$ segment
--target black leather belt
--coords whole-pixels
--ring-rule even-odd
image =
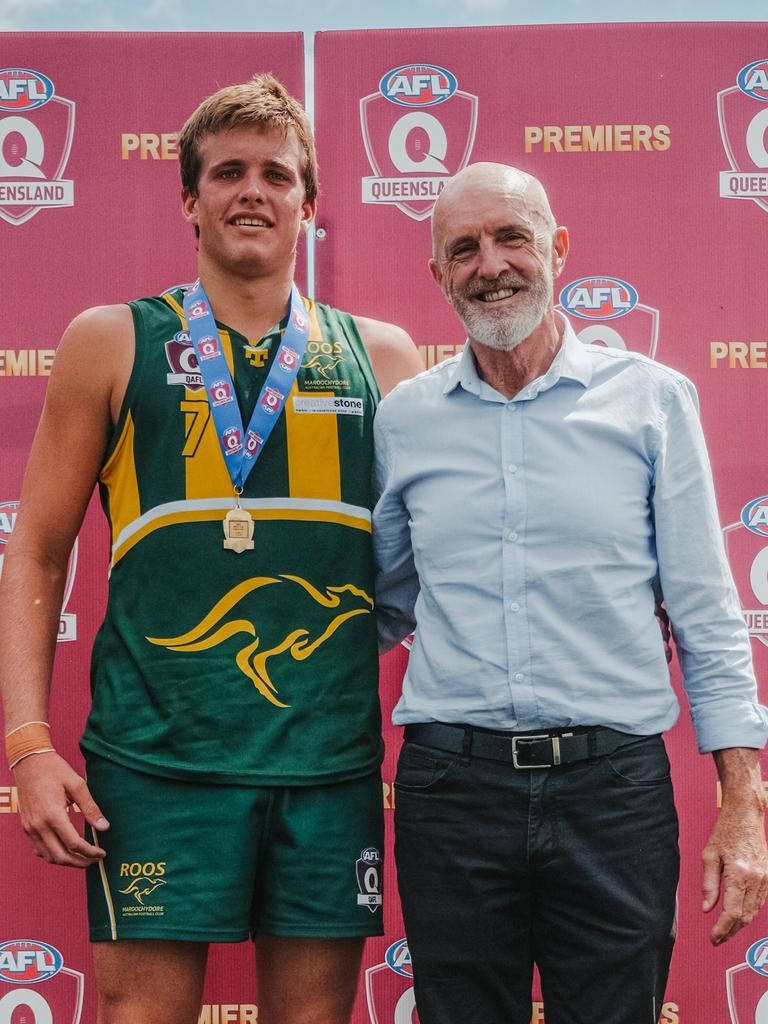
[[[550,768],[609,754],[623,746],[636,742],[644,737],[621,732],[605,727],[597,727],[570,731],[566,729],[539,733],[508,733],[480,730],[473,727],[440,723],[407,724],[404,731],[404,739],[449,752],[508,763],[519,769]]]

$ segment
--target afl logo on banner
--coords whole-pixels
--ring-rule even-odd
[[[723,528],[726,551],[739,595],[743,614],[751,637],[768,648],[768,495],[747,501],[741,512],[740,521]]]
[[[389,946],[385,954],[385,961],[366,969],[365,974],[366,997],[371,1024],[418,1024],[412,981],[413,975],[410,956],[406,940],[402,939]]]
[[[83,1005],[84,977],[82,973],[64,966],[64,958],[57,948],[41,940],[16,939],[0,943],[0,1024],[30,1021],[39,1024],[79,1024]]]
[[[362,98],[360,102],[361,131],[367,157],[374,176],[362,178],[362,203],[377,205],[394,205],[410,218],[420,221],[430,217],[436,199],[448,180],[468,163],[476,135],[478,102],[477,96],[459,89],[456,76],[447,69],[427,63],[399,66],[385,73],[380,79],[378,91]]]
[[[558,309],[567,315],[592,322],[591,326],[583,327],[573,324],[579,339],[585,344],[595,344],[610,348],[637,351],[653,358],[657,349],[659,330],[659,310],[640,303],[637,289],[630,283],[617,277],[601,276],[591,276],[578,279],[566,285],[560,292]]]
[[[76,538],[69,560],[57,640],[62,641],[73,641],[77,639],[77,623],[76,616],[72,613],[67,613],[66,608],[69,601],[74,584],[77,566],[78,552],[78,542]],[[16,522],[19,501],[14,501],[0,502],[0,576],[2,572],[4,556],[4,548],[9,539]],[[2,1024],[2,1016],[0,1016],[0,1024]]]
[[[726,970],[726,985],[731,1024],[768,1024],[768,938],[762,938],[750,946],[745,955],[745,961]]]
[[[405,65],[385,74],[378,85],[382,95],[391,102],[408,107],[434,106],[447,100],[457,90],[457,79],[452,73],[440,67],[429,65]]]
[[[720,198],[753,200],[764,212],[768,212],[768,56],[744,65],[736,74],[736,85],[717,93],[717,106],[721,138],[731,170],[720,172]]]
[[[0,218],[15,226],[23,224],[42,209],[74,206],[74,186],[72,181],[63,178],[73,142],[75,118],[75,102],[56,95],[53,81],[40,71],[12,67],[0,70]]]

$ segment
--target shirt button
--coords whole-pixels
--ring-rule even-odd
[[[515,543],[518,539],[518,534],[514,531],[510,531],[507,535],[507,539],[511,542]]]
[[[524,681],[525,677],[523,673],[519,672],[517,672],[514,676],[515,681],[520,682]]]
[[[519,467],[515,464],[513,463],[508,465],[508,471],[513,474],[517,472],[518,468]]]
[[[520,606],[518,602],[511,602],[509,605],[509,610],[514,613],[519,612]]]

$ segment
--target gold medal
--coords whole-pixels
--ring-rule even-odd
[[[224,540],[223,545],[224,549],[233,550],[237,553],[241,553],[246,550],[253,550],[255,545],[253,540],[254,528],[254,522],[249,512],[241,507],[238,492],[236,507],[228,512],[223,520]]]

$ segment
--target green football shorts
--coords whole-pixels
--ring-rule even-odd
[[[358,937],[383,934],[383,822],[382,787],[379,773],[340,783],[289,787],[226,785],[177,780],[138,772],[89,753],[87,757],[87,785],[111,825],[105,833],[87,828],[86,838],[107,850],[105,860],[86,869],[91,941],[106,941],[132,938],[235,942],[260,934],[294,937]]]

